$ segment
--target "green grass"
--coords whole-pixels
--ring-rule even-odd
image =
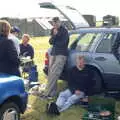
[[[74,106],[72,107],[68,110],[64,112],[59,116],[51,116],[47,115],[45,111],[46,103],[50,102],[48,101],[43,101],[39,99],[39,97],[34,96],[30,95],[29,98],[29,102],[28,102],[31,106],[32,104],[32,109],[26,111],[24,115],[21,116],[22,120],[66,120],[64,119],[69,120],[80,120],[80,116],[82,115],[85,110],[83,109],[78,106]],[[39,74],[39,79],[40,83],[45,83],[47,82],[46,77],[43,72],[42,70],[44,66],[44,58],[45,60],[44,56],[46,51],[50,46],[48,43],[48,37],[38,37],[40,38],[35,38],[31,39],[30,43],[30,45],[31,43],[35,50],[35,56],[34,60],[37,65],[38,70]],[[62,90],[66,87],[66,83],[60,80],[58,82],[58,92]]]
[[[76,106],[74,105],[70,108],[64,112],[59,116],[51,116],[46,114],[45,110],[46,104],[50,101],[45,100],[43,101],[39,99],[39,97],[34,96],[30,95],[29,98],[29,102],[28,102],[31,106],[32,104],[32,108],[27,110],[24,115],[21,116],[22,120],[81,120],[81,117],[85,111],[86,110],[80,107],[81,106]],[[44,58],[45,60],[44,56],[46,51],[50,46],[48,43],[48,37],[38,37],[40,38],[35,38],[31,39],[30,43],[30,45],[31,43],[35,50],[35,56],[34,60],[36,65],[37,63],[37,67],[39,74],[39,79],[40,83],[46,83],[47,81],[46,77],[43,72],[42,70],[44,66]],[[66,87],[66,83],[62,81],[59,80],[58,85],[58,92],[62,90]],[[117,102],[116,111],[116,112],[119,116],[120,112],[120,102]]]

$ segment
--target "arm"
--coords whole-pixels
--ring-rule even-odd
[[[73,93],[76,89],[76,85],[74,75],[74,68],[71,68],[68,73],[68,86],[69,88]]]
[[[34,50],[32,46],[30,46],[31,47],[30,54],[32,60],[34,57]]]
[[[51,31],[50,36],[51,36],[49,40],[49,44],[52,45],[53,45],[55,37],[57,33],[57,30],[53,28]]]
[[[61,47],[68,46],[69,39],[69,35],[68,32],[65,28],[61,28],[63,29],[60,29],[58,33],[56,34],[55,39],[55,44],[58,46],[63,46]]]
[[[19,66],[20,62],[19,57],[18,59],[18,55],[15,47],[14,46],[13,42],[10,40],[5,41],[7,42],[7,48],[6,46],[8,54],[8,58],[11,62],[12,63],[16,65],[17,66]]]

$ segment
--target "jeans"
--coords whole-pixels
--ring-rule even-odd
[[[72,105],[79,101],[81,99],[79,98],[84,98],[85,95],[84,92],[81,92],[80,95],[72,94],[72,92],[68,89],[64,90],[66,91],[61,92],[56,102],[57,107],[58,105],[59,112],[61,112],[67,109]]]

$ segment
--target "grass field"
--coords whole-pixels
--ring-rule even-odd
[[[50,102],[46,100],[43,101],[39,99],[39,97],[34,96],[30,95],[29,98],[29,104],[32,105],[32,108],[27,110],[24,115],[21,116],[22,120],[81,120],[81,117],[82,115],[85,111],[85,109],[84,109],[79,106],[73,106],[69,109],[66,111],[60,114],[62,115],[58,116],[51,116],[47,115],[45,111],[46,103]],[[35,50],[35,56],[34,60],[37,65],[38,70],[39,74],[39,79],[40,83],[46,83],[47,81],[45,76],[42,70],[44,66],[44,55],[46,50],[50,47],[48,43],[48,37],[38,37],[40,38],[35,38],[31,39],[30,43],[32,44]],[[58,89],[59,91],[63,89],[65,87],[65,83],[60,81],[59,80]],[[120,103],[118,102],[117,101],[116,109],[116,113],[119,114],[120,114]]]
[[[47,115],[45,111],[46,103],[50,102],[48,101],[43,101],[39,99],[39,97],[34,96],[30,95],[29,98],[29,104],[32,105],[32,109],[27,110],[23,116],[22,114],[22,120],[80,120],[80,117],[85,110],[81,108],[78,106],[74,106],[70,109],[64,112],[59,116],[51,116]],[[34,60],[37,65],[38,70],[39,74],[39,79],[40,83],[46,83],[47,81],[45,76],[42,70],[44,66],[44,55],[46,50],[50,47],[48,43],[48,37],[41,37],[37,38],[31,39],[30,44],[32,44],[35,50],[35,56]],[[59,91],[63,88],[65,87],[65,83],[61,81],[57,81],[60,83],[58,83],[58,87]]]

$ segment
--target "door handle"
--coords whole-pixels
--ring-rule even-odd
[[[103,57],[96,57],[95,60],[101,61],[105,61],[107,59]]]

